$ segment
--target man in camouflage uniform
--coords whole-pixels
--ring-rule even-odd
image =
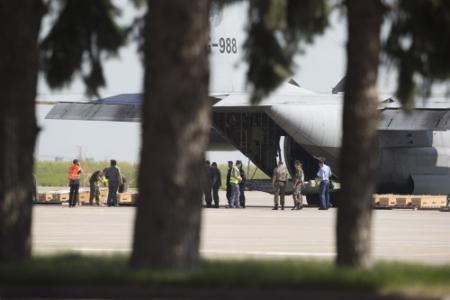
[[[284,210],[285,198],[285,191],[288,179],[288,173],[287,169],[281,160],[278,164],[278,167],[274,169],[273,177],[272,178],[272,182],[274,189],[274,205],[273,210],[277,210],[278,208],[278,198],[280,197],[281,210]]]
[[[90,191],[89,204],[92,205],[94,204],[93,201],[95,198],[96,205],[99,206],[100,204],[100,183],[102,183],[106,182],[106,181],[103,176],[103,172],[100,170],[98,170],[93,173],[89,179],[90,187]]]
[[[301,188],[304,181],[304,174],[301,163],[300,161],[296,160],[295,163],[295,172],[293,178],[293,194],[294,206],[291,210],[299,210],[303,208],[302,196],[301,192]]]

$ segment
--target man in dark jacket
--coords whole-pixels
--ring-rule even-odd
[[[217,162],[213,162],[211,168],[211,176],[212,186],[213,196],[214,206],[215,208],[219,208],[219,194],[218,192],[221,186],[221,175],[220,171],[217,166]]]
[[[239,159],[237,162],[236,160],[236,165],[238,168],[242,179],[240,183],[239,184],[240,195],[239,198],[240,206],[243,208],[245,208],[245,204],[246,200],[245,195],[245,189],[246,175],[244,171],[242,165],[242,163]]]
[[[109,167],[104,170],[104,174],[105,176],[108,180],[108,192],[107,205],[110,206],[118,206],[117,195],[118,189],[120,185],[121,183],[122,185],[122,176],[117,164],[116,160],[111,160],[110,163],[110,167]]]
[[[229,205],[230,207],[231,193],[231,186],[230,181],[231,173],[233,165],[233,163],[232,161],[228,161],[228,168],[226,180],[226,197]]]
[[[205,165],[205,177],[204,190],[204,194],[206,205],[208,208],[212,207],[212,187],[211,174],[211,170],[210,161],[206,160]]]

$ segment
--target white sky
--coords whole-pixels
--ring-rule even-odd
[[[114,158],[134,162],[138,160],[139,148],[139,124],[133,123],[45,120],[44,118],[50,107],[46,105],[38,105],[38,118],[43,130],[40,135],[37,150],[38,159],[53,159],[60,156],[69,159],[77,156],[81,148],[83,156],[98,160]],[[335,13],[332,17],[330,26],[323,36],[318,37],[314,44],[306,48],[306,53],[297,59],[298,69],[294,77],[301,86],[319,92],[329,93],[336,83],[342,78],[345,71],[345,52],[346,30],[345,20]],[[100,91],[102,96],[112,95],[122,93],[137,93],[141,91],[143,73],[135,43],[131,43],[121,50],[118,58],[108,60],[104,65],[107,87]],[[74,101],[86,99],[83,95],[85,89],[81,81],[77,78],[70,86],[58,91],[51,91],[41,76],[38,83],[38,99],[49,99],[57,101]],[[240,152],[213,152],[208,154],[209,158],[220,163],[229,160],[244,159]],[[128,1],[117,1],[117,5],[123,9],[122,22],[129,23],[137,13]],[[392,78],[386,70],[382,69],[380,76],[380,90],[383,94],[393,90]],[[242,5],[229,8],[233,17],[245,14],[245,9]],[[232,34],[238,36],[243,35],[238,27]],[[48,29],[48,22],[44,26],[44,30]],[[214,72],[221,72],[213,67]]]

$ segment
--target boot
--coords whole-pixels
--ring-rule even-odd
[[[281,208],[281,210],[284,210],[284,205],[282,205]]]
[[[295,210],[299,209],[298,205],[296,202],[291,210]]]
[[[278,210],[278,205],[275,205],[272,210]]]

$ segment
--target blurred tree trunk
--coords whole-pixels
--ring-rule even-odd
[[[36,138],[38,130],[35,114],[35,102],[38,66],[38,49],[37,40],[42,13],[42,2],[33,0],[18,0],[16,1],[0,1],[0,19],[3,23],[0,27],[0,125],[0,262],[19,261],[27,260],[31,253],[31,221],[33,178],[33,158]]]
[[[139,174],[139,190],[140,194],[135,225],[133,249],[131,260],[132,267],[139,268],[186,270],[196,268],[199,262],[199,252],[202,187],[204,164],[204,154],[207,146],[210,127],[210,104],[208,100],[209,67],[207,49],[209,34],[209,1],[163,0],[149,0],[145,32],[145,63],[144,98],[142,112],[142,144]]]
[[[340,162],[340,169],[342,184],[340,195],[337,223],[337,264],[365,268],[369,267],[371,263],[371,230],[372,212],[371,203],[374,190],[374,183],[377,157],[376,136],[378,120],[378,105],[377,82],[380,46],[380,29],[383,9],[380,0],[346,0],[348,20],[347,68],[344,99],[343,134]]]

